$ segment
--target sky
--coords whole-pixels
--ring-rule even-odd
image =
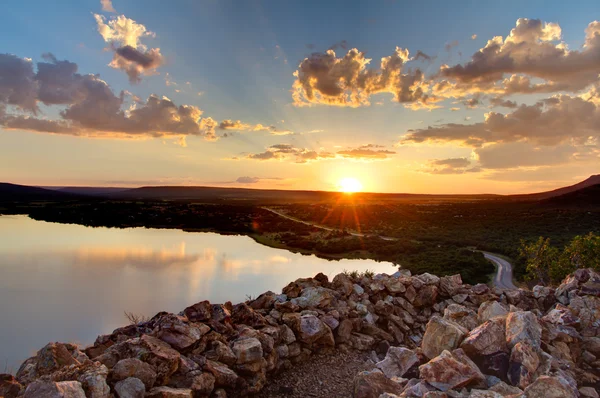
[[[365,191],[421,193],[528,193],[573,184],[600,172],[600,21],[597,1],[515,1],[493,2],[467,1],[409,3],[391,0],[355,1],[250,1],[206,0],[199,1],[67,0],[63,1],[8,2],[0,15],[3,42],[0,51],[0,181],[41,186],[102,186],[201,185],[285,189],[337,190],[342,179],[357,178]]]

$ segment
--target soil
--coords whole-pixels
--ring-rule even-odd
[[[325,398],[342,397],[352,397],[353,384],[354,376],[360,371],[373,369],[373,362],[368,361],[368,353],[351,351],[347,353],[338,352],[331,354],[313,355],[310,361],[294,365],[292,368],[285,370],[269,379],[265,388],[254,397],[264,398],[284,397],[288,398],[321,397]]]

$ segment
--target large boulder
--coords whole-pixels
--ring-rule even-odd
[[[167,343],[178,351],[183,351],[191,347],[207,333],[210,331],[210,327],[204,324],[200,323],[189,322],[185,317],[179,316],[172,314],[165,314],[155,320],[155,326],[152,335]]]
[[[112,346],[96,359],[107,366],[109,368],[113,368],[120,360],[128,358],[136,358],[151,365],[156,374],[156,384],[161,385],[167,384],[170,376],[177,371],[180,361],[180,353],[172,348],[166,343],[152,336],[144,335],[142,337],[131,339],[121,343]]]
[[[388,378],[404,376],[410,369],[419,363],[419,360],[417,356],[413,351],[403,347],[390,347],[387,352],[385,359],[377,363],[376,367],[380,369]]]
[[[116,382],[130,378],[136,378],[142,382],[147,390],[149,390],[154,386],[157,376],[156,372],[152,366],[136,358],[127,358],[119,361],[111,370],[111,379]]]
[[[251,363],[259,361],[263,358],[263,348],[261,342],[256,338],[242,338],[234,342],[232,346],[232,350],[236,357],[236,364],[242,364]]]
[[[404,293],[406,291],[406,287],[403,283],[401,278],[391,277],[385,279],[383,283],[386,289],[390,294],[395,295],[400,293]]]
[[[353,282],[349,276],[343,273],[340,273],[333,278],[332,285],[333,289],[339,292],[345,296],[351,295],[354,289]]]
[[[511,349],[519,342],[525,342],[535,349],[540,349],[542,329],[537,317],[531,311],[519,311],[509,313],[506,319],[506,341],[509,348]]]
[[[403,389],[403,385],[388,378],[379,370],[374,370],[372,371],[364,371],[357,374],[354,379],[353,398],[379,398],[381,394],[388,393],[399,395]]]
[[[482,323],[494,317],[500,316],[504,316],[508,314],[508,309],[501,304],[496,301],[485,301],[479,306],[478,313],[479,321]]]
[[[416,308],[425,307],[429,307],[435,304],[437,300],[438,292],[438,287],[434,284],[429,284],[431,285],[426,285],[419,289],[412,303]]]
[[[438,356],[427,363],[419,367],[420,377],[433,386],[442,391],[446,391],[463,387],[470,385],[476,385],[485,382],[485,377],[478,368],[460,348],[452,352],[445,350]]]
[[[462,279],[460,274],[449,276],[445,276],[440,279],[439,285],[441,294],[447,297],[453,296],[457,294],[462,286]]]
[[[35,357],[30,358],[23,363],[17,372],[16,377],[20,382],[27,384],[39,377],[50,374],[66,366],[73,365],[79,365],[80,361],[73,356],[75,346],[61,343],[50,343],[39,350]]]
[[[0,374],[0,397],[9,398],[16,398],[20,394],[24,387],[17,381],[15,377],[9,374]]]
[[[447,350],[451,351],[458,347],[462,341],[464,337],[468,332],[466,329],[454,322],[440,317],[436,315],[431,318],[427,325],[425,333],[423,337],[422,346],[423,352],[427,358],[431,359],[439,355],[442,351]]]
[[[522,389],[526,388],[528,386],[533,382],[535,373],[540,363],[539,357],[533,348],[525,342],[519,342],[513,347],[510,358],[508,374],[508,378],[512,385],[517,386]]]
[[[329,346],[333,346],[335,342],[331,329],[315,315],[309,314],[308,314],[295,318],[290,326],[295,333],[299,341],[309,345],[316,344]]]
[[[479,325],[478,316],[473,310],[462,305],[456,304],[449,304],[444,311],[444,318],[452,321],[460,325],[466,329],[471,330],[475,328]]]
[[[564,377],[558,376],[540,376],[530,385],[524,390],[524,396],[527,398],[559,398],[576,397],[579,395],[576,389]]]
[[[505,378],[508,367],[508,349],[505,336],[505,321],[501,318],[492,318],[471,331],[465,338],[460,346],[464,351],[477,365],[484,373],[496,376],[501,378]]]
[[[144,383],[140,380],[134,377],[130,377],[120,381],[115,384],[114,389],[116,393],[118,398],[144,398],[146,390]]]
[[[54,382],[37,380],[30,384],[29,384],[24,394],[24,398],[87,398],[80,382],[76,381],[70,381]]]
[[[318,286],[320,287],[310,287],[303,289],[300,296],[291,300],[292,303],[298,305],[301,309],[312,308],[327,308],[331,306],[335,299],[335,293],[333,290],[325,288]]]

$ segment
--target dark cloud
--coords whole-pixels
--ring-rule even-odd
[[[513,109],[518,107],[518,105],[515,101],[507,100],[503,99],[503,98],[496,97],[490,99],[490,103],[492,107],[502,107],[509,108]]]
[[[164,63],[164,59],[159,48],[148,49],[141,41],[143,38],[156,36],[153,32],[148,31],[145,26],[131,19],[127,18],[123,15],[116,17],[112,17],[107,20],[104,16],[94,14],[98,29],[98,31],[105,41],[109,44],[109,48],[114,51],[113,58],[109,66],[124,71],[128,76],[131,83],[140,83],[142,75],[151,75],[157,73],[156,69]]]
[[[462,174],[467,173],[480,172],[481,168],[472,164],[470,160],[466,158],[449,158],[447,159],[436,159],[430,160],[428,165],[423,171],[430,174]]]
[[[383,149],[381,145],[368,144],[361,147],[338,151],[337,154],[344,158],[357,159],[365,159],[380,160],[387,159],[391,155],[395,154],[396,152]]]

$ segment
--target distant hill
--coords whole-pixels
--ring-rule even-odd
[[[36,187],[5,183],[0,183],[0,201],[19,201],[42,200],[66,200],[79,198],[79,195]]]
[[[99,196],[113,194],[133,189],[131,188],[102,187],[45,187],[45,188],[63,192],[71,193],[80,195]]]
[[[594,208],[600,208],[600,184],[595,184],[597,185],[588,186],[572,192],[542,200],[539,204],[550,206],[570,207],[587,208],[593,207]]]
[[[592,186],[600,184],[600,174],[596,175],[593,175],[581,182],[573,185],[549,191],[531,194],[515,195],[508,196],[513,199],[522,200],[541,200],[559,196],[564,195],[568,193],[573,192]]]

